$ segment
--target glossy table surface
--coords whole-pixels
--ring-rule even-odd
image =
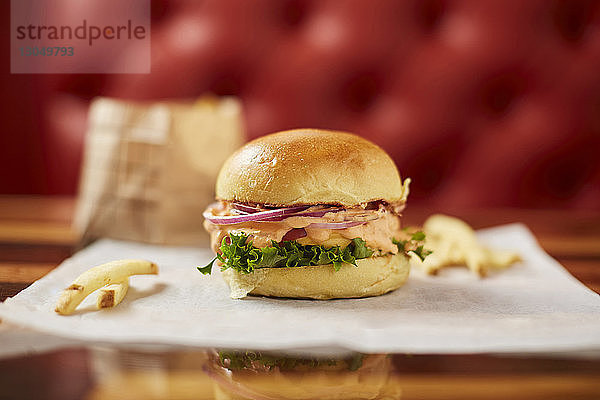
[[[72,348],[40,354],[27,354],[0,360],[0,399],[33,398],[37,399],[164,398],[248,398],[224,395],[222,390],[213,389],[215,384],[205,372],[206,351],[178,349],[166,354],[137,353],[105,348]],[[549,399],[600,398],[600,359],[592,357],[568,357],[564,355],[549,354],[543,357],[479,355],[413,355],[395,354],[390,356],[384,371],[378,370],[378,374],[386,374],[387,385],[399,389],[388,397],[408,399],[525,399],[538,398]],[[13,296],[53,269],[77,247],[78,237],[70,227],[75,199],[66,198],[0,196],[0,301]],[[492,209],[471,209],[448,212],[465,220],[477,229],[512,222],[523,222],[531,229],[544,249],[581,281],[596,292],[600,292],[600,212],[552,210]],[[404,224],[417,225],[435,211],[410,206],[404,214]],[[288,398],[283,395],[265,396],[253,398]],[[339,398],[362,398],[349,396],[338,390]]]

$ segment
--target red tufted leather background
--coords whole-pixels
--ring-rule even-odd
[[[456,206],[502,206],[600,208],[600,1],[497,0],[411,1],[375,0],[291,0],[212,0],[208,1],[152,1],[152,73],[148,75],[79,75],[9,76],[4,70],[5,94],[1,102],[7,130],[24,135],[2,135],[1,169],[11,168],[19,154],[24,155],[23,169],[4,176],[1,191],[75,192],[88,100],[97,95],[134,99],[155,99],[193,97],[206,92],[239,96],[244,104],[249,138],[292,127],[324,127],[354,131],[378,143],[392,155],[404,176],[413,177],[412,200],[446,209]]]

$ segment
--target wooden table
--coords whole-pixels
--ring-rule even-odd
[[[74,348],[47,353],[0,360],[0,399],[33,398],[37,399],[162,398],[213,398],[211,381],[206,378],[199,366],[205,353],[197,351],[176,351],[166,354],[118,352],[113,349],[94,350]],[[534,358],[522,356],[502,357],[492,355],[420,356],[392,355],[391,381],[402,389],[402,399],[528,399],[532,398],[549,399],[600,398],[600,360],[592,358],[563,358],[556,356]],[[0,301],[12,296],[46,274],[72,253],[77,243],[77,235],[69,228],[75,201],[71,198],[24,197],[0,196]],[[545,250],[559,261],[575,276],[594,291],[600,292],[600,212],[574,212],[559,210],[488,209],[472,210],[445,210],[464,219],[476,228],[514,222],[523,222],[532,230]],[[412,206],[405,213],[406,224],[419,224],[433,211]],[[98,374],[98,363],[115,369],[118,373],[107,376]]]

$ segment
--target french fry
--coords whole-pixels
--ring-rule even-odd
[[[97,309],[110,308],[115,306],[119,304],[123,299],[127,293],[129,286],[129,279],[127,278],[123,281],[118,283],[112,284],[100,289],[97,299]]]
[[[67,315],[71,314],[82,301],[90,294],[96,290],[108,285],[122,282],[132,275],[151,274],[158,274],[158,269],[157,265],[149,261],[141,260],[118,260],[94,267],[80,275],[71,285],[62,292],[57,302],[55,310],[58,314]]]
[[[424,224],[423,228],[426,234],[426,247],[433,251],[422,263],[418,262],[413,263],[420,267],[428,274],[436,274],[442,267],[458,265],[465,265],[473,272],[482,277],[486,275],[490,269],[499,269],[506,268],[521,259],[517,253],[506,251],[498,251],[487,248],[480,244],[473,229],[462,220],[445,215],[437,214],[428,218]]]

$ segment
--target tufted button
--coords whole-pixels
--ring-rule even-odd
[[[448,4],[441,0],[424,0],[422,1],[417,1],[415,15],[416,19],[421,26],[424,32],[430,33],[436,30],[440,25]]]
[[[552,17],[555,27],[561,38],[568,42],[575,43],[582,39],[591,20],[594,6],[598,6],[592,1],[570,0],[555,0],[552,9]]]
[[[478,103],[482,106],[484,112],[493,117],[497,117],[505,115],[509,110],[515,101],[517,97],[521,96],[525,87],[524,78],[517,73],[503,73],[487,78],[484,83]]]
[[[553,151],[534,161],[525,172],[519,185],[519,201],[529,206],[545,206],[549,207],[556,204],[567,205],[570,199],[583,188],[594,172],[593,161],[597,156],[597,148],[582,147],[582,143],[575,142],[569,143],[564,143],[562,147]]]
[[[284,29],[297,29],[305,22],[310,12],[310,10],[313,5],[311,1],[307,0],[282,0],[273,7],[273,13]]]
[[[345,82],[343,82],[339,90],[344,105],[350,110],[354,112],[363,112],[369,109],[374,103],[382,88],[381,78],[377,73],[371,72],[360,72],[351,75]]]
[[[217,71],[211,78],[207,86],[207,91],[219,96],[240,96],[244,88],[245,83],[244,82],[245,74],[242,68],[230,68]]]

